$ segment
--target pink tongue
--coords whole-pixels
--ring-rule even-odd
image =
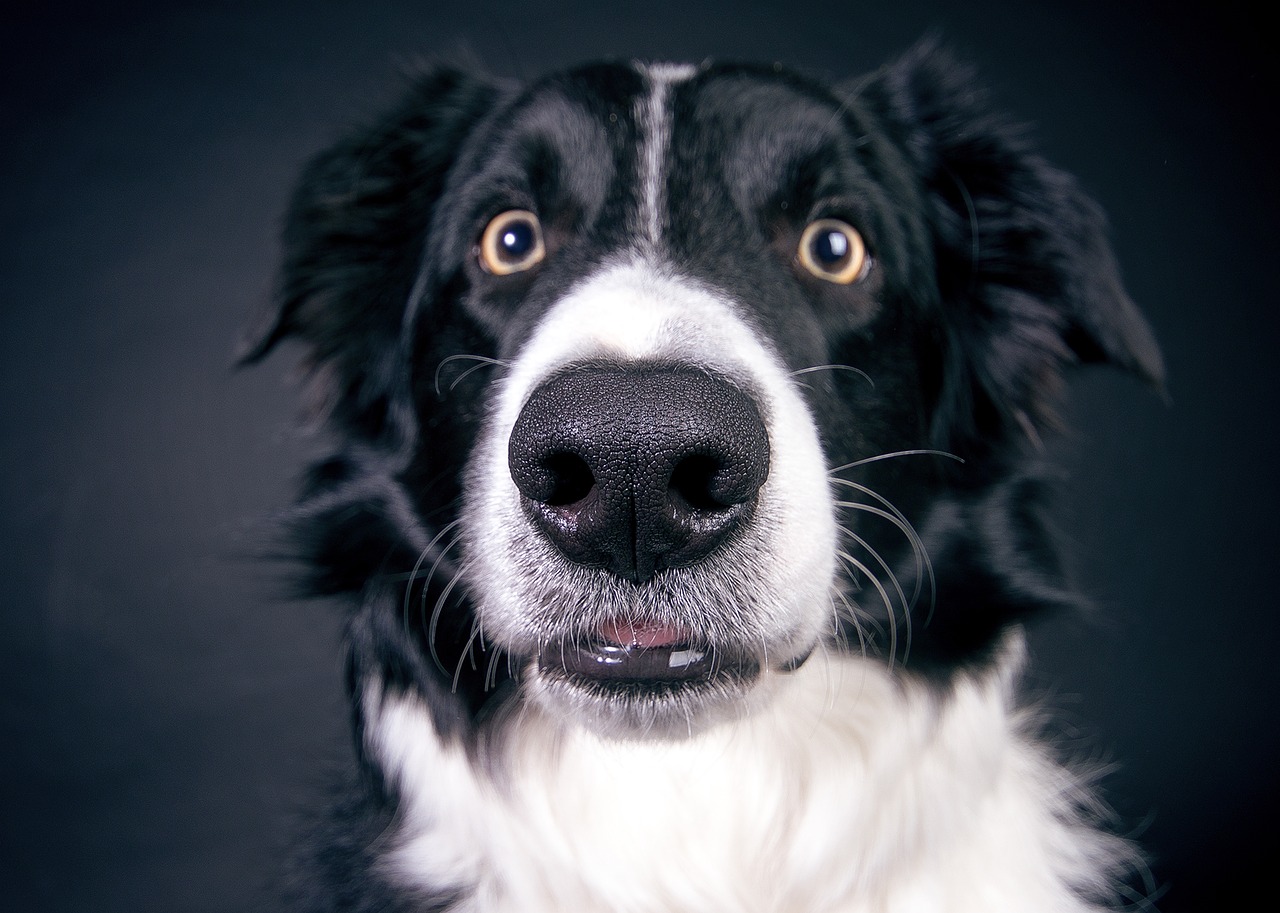
[[[687,637],[687,633],[679,627],[647,623],[635,624],[625,621],[611,621],[603,624],[599,630],[601,637],[612,644],[645,648],[668,646],[683,642]]]

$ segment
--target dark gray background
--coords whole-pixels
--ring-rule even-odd
[[[396,65],[425,54],[469,48],[499,73],[523,76],[591,56],[772,58],[849,76],[870,69],[932,28],[979,65],[1003,105],[1032,122],[1049,157],[1078,174],[1108,209],[1127,282],[1161,337],[1169,365],[1171,405],[1117,374],[1091,373],[1074,384],[1076,432],[1057,445],[1072,476],[1063,496],[1063,530],[1077,544],[1078,579],[1100,608],[1094,620],[1057,619],[1036,629],[1034,686],[1065,712],[1083,754],[1116,761],[1107,796],[1152,852],[1166,912],[1235,905],[1249,884],[1267,882],[1277,805],[1275,530],[1277,179],[1268,140],[1277,102],[1262,23],[1217,4],[1192,11],[1171,4],[843,2],[704,4],[656,0],[624,9],[584,3],[124,3],[90,6],[55,3],[0,13],[0,788],[0,908],[57,911],[244,910],[272,869],[290,811],[307,796],[320,765],[346,750],[335,610],[283,599],[278,569],[254,560],[269,512],[286,503],[301,458],[317,446],[295,431],[288,357],[236,374],[229,356],[240,324],[269,295],[278,217],[302,160],[394,94]]]

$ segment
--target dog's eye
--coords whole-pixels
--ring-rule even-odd
[[[482,267],[488,272],[495,275],[506,275],[530,269],[544,259],[545,251],[540,224],[536,215],[526,210],[511,210],[499,214],[488,223],[481,238],[478,255]]]
[[[840,220],[827,218],[814,221],[806,227],[801,237],[798,250],[799,261],[810,273],[824,280],[840,284],[850,284],[864,277],[871,264],[861,235],[850,225]]]

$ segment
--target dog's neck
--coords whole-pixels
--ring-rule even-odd
[[[383,860],[388,875],[406,887],[455,885],[477,911],[662,911],[964,911],[1093,909],[1061,906],[1064,886],[1085,890],[1115,863],[1121,844],[1085,828],[1082,813],[1090,801],[1080,779],[1047,759],[1027,733],[1028,719],[1012,705],[1013,684],[1022,661],[1021,635],[1013,635],[996,667],[978,676],[960,675],[948,692],[888,673],[880,662],[819,652],[796,672],[771,676],[771,700],[744,711],[742,720],[678,741],[604,741],[582,728],[562,726],[531,702],[507,722],[488,761],[435,737],[426,708],[412,696],[368,693],[370,747],[400,796],[402,814]]]

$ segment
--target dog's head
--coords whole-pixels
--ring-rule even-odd
[[[517,87],[446,67],[425,74],[397,110],[318,157],[307,170],[288,217],[280,303],[248,343],[249,359],[293,335],[307,346],[321,406],[341,441],[335,456],[314,468],[298,517],[320,589],[363,593],[352,636],[354,671],[429,694],[441,728],[465,727],[501,699],[529,700],[613,734],[684,731],[739,709],[818,650],[854,649],[933,674],[985,659],[1006,627],[1042,607],[1070,601],[1039,519],[1027,453],[1050,425],[1064,368],[1079,362],[1112,362],[1159,383],[1161,360],[1145,323],[1122,291],[1099,211],[1071,179],[1031,152],[1019,131],[988,111],[964,69],[927,47],[862,81],[835,85],[775,67],[597,64]]]

